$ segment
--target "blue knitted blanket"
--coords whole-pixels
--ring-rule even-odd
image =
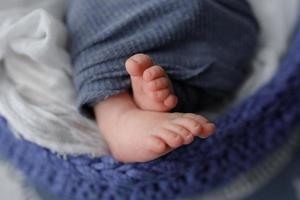
[[[218,130],[215,135],[205,140],[198,139],[190,145],[181,148],[159,159],[144,164],[123,164],[108,156],[97,158],[91,158],[87,156],[74,156],[62,157],[27,141],[16,139],[10,131],[7,123],[4,118],[0,118],[0,153],[8,159],[21,170],[34,183],[66,198],[85,200],[94,199],[130,199],[134,200],[149,199],[180,199],[203,193],[219,186],[224,185],[243,172],[248,170],[264,159],[287,141],[291,134],[293,129],[300,125],[300,28],[298,28],[291,48],[282,63],[277,75],[254,95],[248,98],[245,102],[230,110],[216,120]]]

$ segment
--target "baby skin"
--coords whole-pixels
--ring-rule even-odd
[[[97,123],[102,134],[107,142],[112,155],[118,160],[124,162],[144,162],[153,160],[183,145],[189,144],[197,137],[206,138],[212,134],[215,130],[215,126],[202,116],[191,113],[170,113],[169,111],[177,105],[177,98],[174,94],[172,88],[172,84],[163,68],[154,64],[149,56],[142,54],[136,54],[128,59],[125,64],[127,72],[130,74],[133,94],[131,95],[127,92],[112,96],[105,100],[98,103],[94,108]]]

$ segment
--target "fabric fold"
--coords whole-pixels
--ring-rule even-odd
[[[82,114],[90,113],[93,105],[111,95],[121,91],[126,91],[130,86],[130,80],[125,69],[124,63],[128,58],[136,53],[142,53],[149,54],[157,64],[162,66],[173,80],[184,81],[189,85],[206,90],[214,90],[223,96],[233,93],[243,81],[247,75],[248,67],[247,63],[252,57],[255,50],[258,28],[257,22],[247,1],[243,0],[214,0],[210,1],[202,0],[181,1],[175,0],[170,1],[164,0],[150,0],[142,4],[137,0],[121,0],[102,2],[91,0],[85,2],[78,0],[71,0],[68,7],[66,21],[70,35],[72,61],[75,73],[74,80],[78,95],[77,104]],[[180,100],[182,94],[177,94]]]
[[[32,1],[25,7],[17,7],[25,1],[20,0],[10,4],[11,7],[4,10],[0,10],[1,21],[0,32],[0,58],[1,62],[0,71],[0,113],[6,117],[14,133],[18,136],[52,150],[61,154],[89,154],[99,156],[108,153],[105,143],[102,138],[95,123],[84,118],[78,114],[75,104],[75,93],[72,81],[72,72],[69,55],[65,48],[67,40],[67,33],[62,22],[65,8],[65,1]]]

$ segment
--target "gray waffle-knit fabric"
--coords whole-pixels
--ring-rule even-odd
[[[194,111],[204,104],[214,102],[233,93],[239,86],[245,78],[249,69],[247,63],[252,56],[255,50],[258,32],[258,26],[251,9],[245,0],[150,0],[146,1],[134,0],[111,0],[107,1],[93,0],[69,0],[66,21],[71,36],[70,47],[74,69],[74,80],[78,95],[78,105],[81,112],[87,116],[92,116],[91,108],[96,103],[107,97],[130,89],[130,80],[124,66],[126,59],[136,53],[146,53],[153,57],[154,61],[165,69],[174,83],[175,94],[179,97],[178,111]]]

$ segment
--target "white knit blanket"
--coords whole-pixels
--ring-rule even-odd
[[[75,91],[72,84],[71,75],[72,74],[69,56],[65,49],[67,34],[63,22],[65,0],[11,0],[9,1],[0,1],[0,112],[8,121],[15,135],[35,143],[60,154],[88,154],[99,156],[108,153],[105,143],[98,131],[95,123],[80,116],[77,112],[75,106]],[[248,0],[253,7],[261,27],[260,47],[254,62],[254,73],[239,93],[236,102],[239,102],[251,94],[272,77],[278,66],[278,62],[286,50],[297,17],[299,0]]]

